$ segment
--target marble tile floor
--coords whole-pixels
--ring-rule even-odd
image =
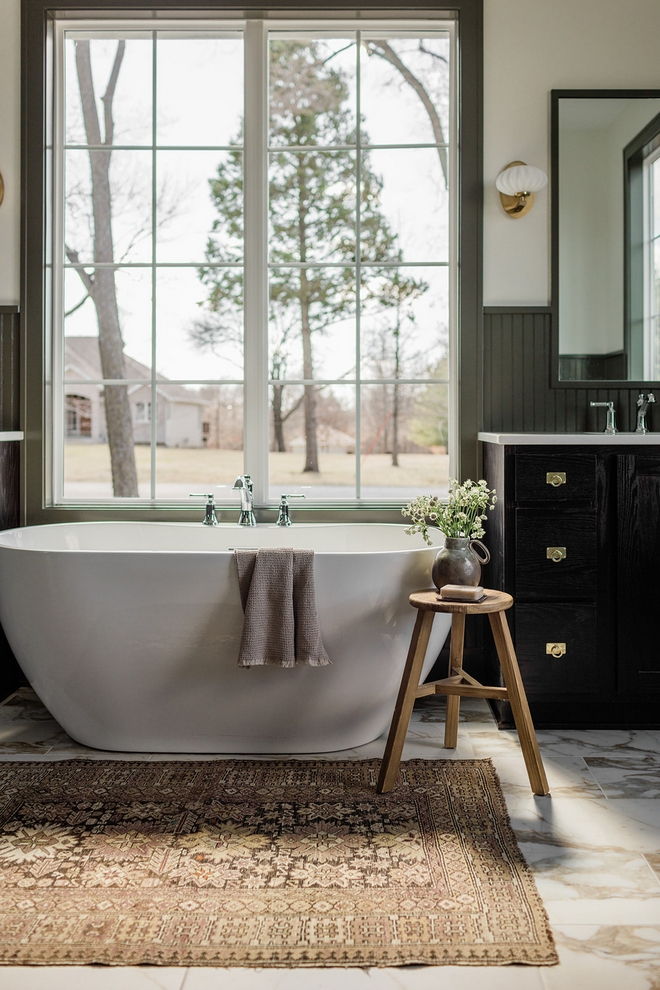
[[[531,794],[515,732],[498,731],[485,701],[463,701],[457,750],[443,750],[444,701],[427,697],[416,704],[403,758],[492,758],[500,776],[512,823],[524,854],[533,871],[551,922],[561,960],[557,967],[414,967],[383,969],[279,969],[132,967],[0,967],[0,990],[432,990],[645,990],[660,990],[660,730],[544,730],[537,734],[553,795],[537,799]],[[107,753],[82,747],[67,736],[30,689],[22,689],[0,708],[0,760],[119,759],[217,759],[223,756]],[[295,758],[354,759],[381,757],[385,738],[356,749]]]

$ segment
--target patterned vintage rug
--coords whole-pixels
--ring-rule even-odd
[[[402,764],[398,787],[383,796],[374,791],[381,762],[219,760],[182,762],[74,761],[0,764],[0,962],[4,964],[133,964],[308,967],[317,966],[393,966],[413,963],[481,965],[520,963],[547,965],[557,961],[544,909],[510,827],[499,782],[490,761],[410,761]]]

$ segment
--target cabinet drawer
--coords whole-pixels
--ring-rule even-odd
[[[596,639],[596,607],[587,605],[515,605],[515,647],[527,695],[568,694],[598,692],[598,686],[609,681],[609,674],[598,671]],[[557,658],[547,652],[547,644],[564,644],[566,652]]]
[[[597,521],[596,512],[566,510],[554,513],[544,509],[516,509],[516,535],[515,593],[517,597],[540,600],[555,599],[578,599],[595,600],[597,592],[596,584],[597,570]],[[565,558],[556,561],[548,557],[549,548],[565,549]]]
[[[521,453],[516,457],[515,470],[515,492],[517,501],[532,501],[558,505],[573,500],[585,500],[594,501],[596,496],[596,454],[579,454],[553,451],[552,453]]]

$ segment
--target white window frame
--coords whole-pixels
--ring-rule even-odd
[[[51,232],[52,270],[50,340],[46,342],[44,475],[46,486],[46,506],[83,507],[186,504],[179,499],[155,498],[157,417],[151,417],[151,498],[85,500],[65,498],[63,470],[65,433],[64,336],[63,316],[64,230],[64,38],[67,31],[169,31],[244,31],[245,84],[244,175],[245,248],[244,253],[244,381],[195,380],[194,384],[242,384],[244,388],[244,471],[253,478],[255,505],[272,507],[276,501],[268,492],[269,419],[268,304],[268,35],[270,31],[368,28],[397,31],[441,30],[450,37],[450,113],[448,142],[449,188],[449,271],[448,355],[449,379],[396,379],[396,384],[447,384],[449,393],[449,477],[460,476],[458,300],[459,296],[458,217],[458,35],[456,19],[447,16],[425,18],[324,16],[233,19],[225,18],[141,20],[129,18],[58,19],[54,24],[53,201]],[[352,507],[397,507],[404,499],[366,499],[316,500],[312,492],[307,499],[317,507],[342,510]],[[341,381],[356,388],[356,423],[359,431],[361,383],[391,385],[395,379],[362,379],[358,361],[355,379]],[[139,381],[156,392],[155,331],[152,335],[151,381]],[[356,445],[356,487],[360,491],[360,443]],[[116,384],[139,384],[130,378]],[[325,379],[315,379],[313,384],[323,384]],[[156,306],[152,305],[154,328]],[[357,312],[359,349],[359,306]]]

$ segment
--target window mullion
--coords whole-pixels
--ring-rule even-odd
[[[151,406],[152,410],[150,436],[150,499],[156,499],[158,425],[157,366],[157,268],[156,239],[158,199],[157,182],[157,119],[158,109],[157,105],[158,91],[157,81],[158,63],[157,34],[155,30],[152,34],[152,163],[151,242],[151,261],[152,307],[151,346]]]
[[[362,164],[361,119],[361,30],[356,33],[356,210],[355,233],[356,242],[355,251],[356,264],[355,299],[356,311],[355,315],[356,349],[355,359],[356,363],[355,418],[356,439],[355,452],[355,498],[361,498],[361,401],[362,397],[361,390],[361,288],[362,268],[361,239],[362,235],[361,220]]]
[[[64,68],[65,56],[65,40],[63,28],[59,24],[56,36],[54,92],[53,97],[53,146],[51,159],[53,164],[52,187],[53,217],[50,246],[52,267],[51,304],[50,318],[51,326],[50,346],[47,350],[46,383],[50,382],[50,402],[46,405],[47,441],[47,460],[50,470],[46,472],[46,483],[43,494],[45,504],[61,501],[64,488],[65,389],[62,384],[64,377],[64,198],[66,159],[64,149],[64,112],[66,88],[66,80]]]
[[[449,477],[459,478],[461,457],[461,405],[460,378],[461,374],[459,336],[460,316],[459,309],[460,287],[459,248],[459,234],[460,226],[458,188],[459,169],[458,156],[458,100],[460,96],[458,89],[458,45],[456,25],[450,27],[451,47],[450,70],[450,134],[455,137],[451,142],[448,156],[449,170],[449,321],[448,356],[449,399],[448,418]]]
[[[268,501],[269,404],[268,397],[268,90],[268,34],[264,21],[254,20],[247,23],[245,33],[244,190],[244,293],[244,432],[245,470],[253,477],[255,501],[259,504]]]

